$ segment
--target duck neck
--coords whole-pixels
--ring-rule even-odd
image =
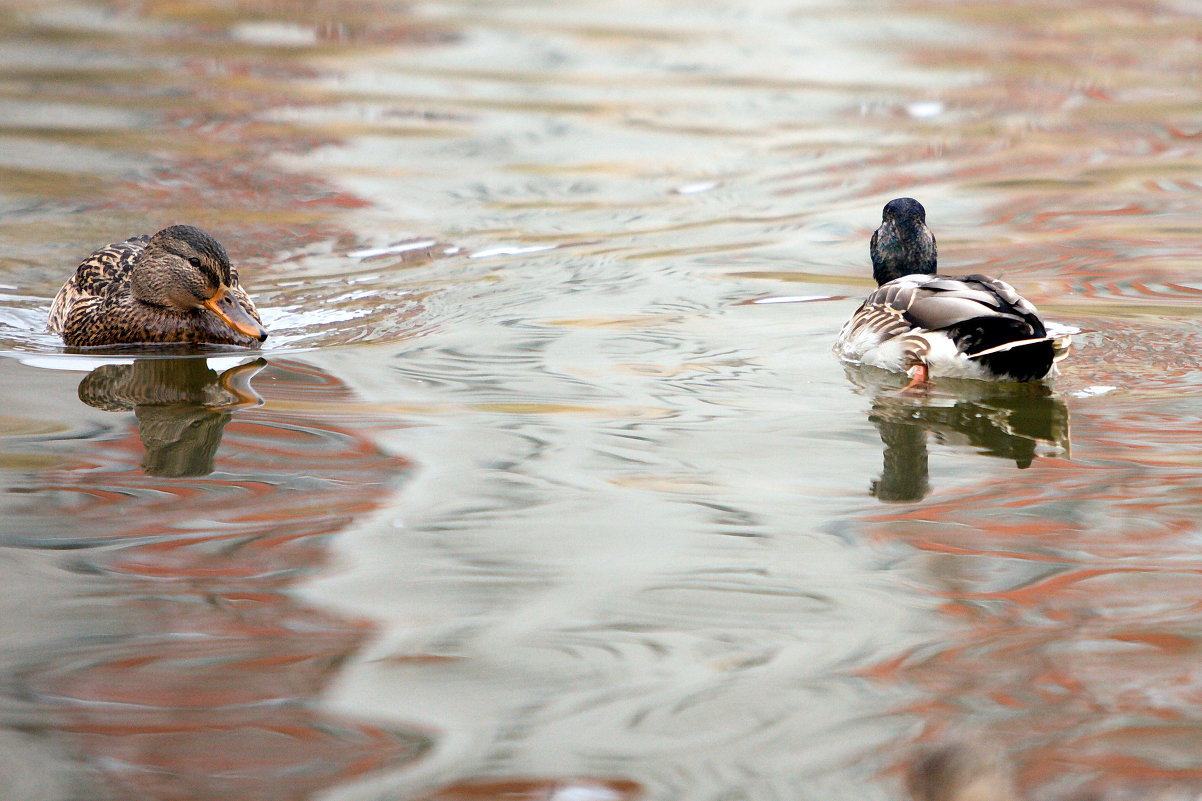
[[[132,267],[130,278],[130,289],[134,299],[140,302],[159,307],[165,306],[161,282],[156,280],[152,270],[142,269],[141,258]]]
[[[908,221],[897,221],[882,226],[873,238],[871,252],[874,279],[881,285],[900,277],[913,274],[935,275],[937,267],[937,250],[934,237],[924,224]]]

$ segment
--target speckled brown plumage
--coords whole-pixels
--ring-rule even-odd
[[[60,333],[68,346],[81,347],[143,343],[202,343],[250,346],[258,344],[257,340],[232,328],[216,315],[203,308],[183,310],[142,302],[131,291],[131,278],[135,266],[152,238],[142,235],[103,247],[92,254],[78,266],[75,273],[63,286],[52,303],[48,323],[49,331]],[[228,274],[217,276],[223,284],[228,282],[229,294],[255,321],[261,321],[255,305],[238,283],[238,275],[218,243],[206,234],[189,226],[174,226],[172,230],[180,230],[190,237],[194,231],[201,248],[207,246],[214,258],[224,263],[221,272],[228,268]]]

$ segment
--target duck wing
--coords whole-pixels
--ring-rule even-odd
[[[944,343],[988,375],[1023,381],[1044,376],[1067,350],[1067,338],[1050,337],[1034,306],[1023,298],[1006,282],[980,275],[949,277],[934,275],[907,275],[886,283],[870,294],[841,332],[836,347],[844,358],[862,360],[894,370],[948,358]],[[943,369],[965,369],[950,362]]]
[[[75,273],[65,282],[52,303],[48,319],[48,331],[62,333],[72,312],[87,307],[100,305],[123,289],[127,290],[133,265],[137,257],[145,247],[150,237],[143,235],[129,238],[123,242],[108,245],[94,252],[77,266]]]
[[[1008,340],[1043,338],[1046,333],[1035,307],[1023,298],[1006,282],[979,275],[956,277],[910,275],[890,281],[871,293],[853,316],[847,334],[871,332],[881,341],[916,331],[943,331],[956,338],[969,322],[993,331],[1011,331]],[[963,348],[967,352],[999,345],[1001,340]]]
[[[149,241],[150,236],[142,235],[129,238],[122,242],[108,245],[94,252],[78,266],[75,275],[71,280],[79,292],[86,295],[107,295],[117,286],[128,285],[134,263]]]
[[[956,278],[938,277],[904,288],[899,288],[894,304],[905,302],[904,318],[915,327],[932,331],[949,330],[971,321],[993,319],[1002,327],[1025,334],[1024,338],[1044,337],[1046,332],[1035,307],[1021,296],[1006,282],[979,275],[970,275]]]

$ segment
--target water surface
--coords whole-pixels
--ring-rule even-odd
[[[1202,21],[1187,4],[1012,5],[791,3],[316,3],[288,5],[87,2],[63,6],[13,0],[0,4],[0,552],[9,580],[0,596],[0,768],[15,799],[452,799],[509,796],[596,799],[900,798],[900,775],[921,745],[961,737],[991,741],[1013,761],[1023,790],[1055,798],[1085,786],[1202,782],[1197,706],[1200,318],[1198,40]],[[836,331],[870,285],[866,243],[886,200],[906,194],[925,203],[946,271],[1000,274],[1057,321],[1083,329],[1051,387],[942,382],[923,397],[896,396],[901,377],[843,368],[829,352]],[[273,334],[262,353],[70,355],[43,328],[49,300],[77,261],[99,245],[187,220],[224,241]]]

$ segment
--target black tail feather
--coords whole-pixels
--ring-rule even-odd
[[[958,348],[977,361],[995,375],[1017,381],[1027,381],[1043,378],[1051,369],[1056,356],[1055,344],[1041,327],[1036,331],[1026,320],[1004,317],[986,317],[965,321],[948,330]]]
[[[1045,377],[1051,369],[1055,359],[1055,348],[1052,339],[1041,339],[988,353],[974,358],[996,375],[1018,381],[1030,381]]]

